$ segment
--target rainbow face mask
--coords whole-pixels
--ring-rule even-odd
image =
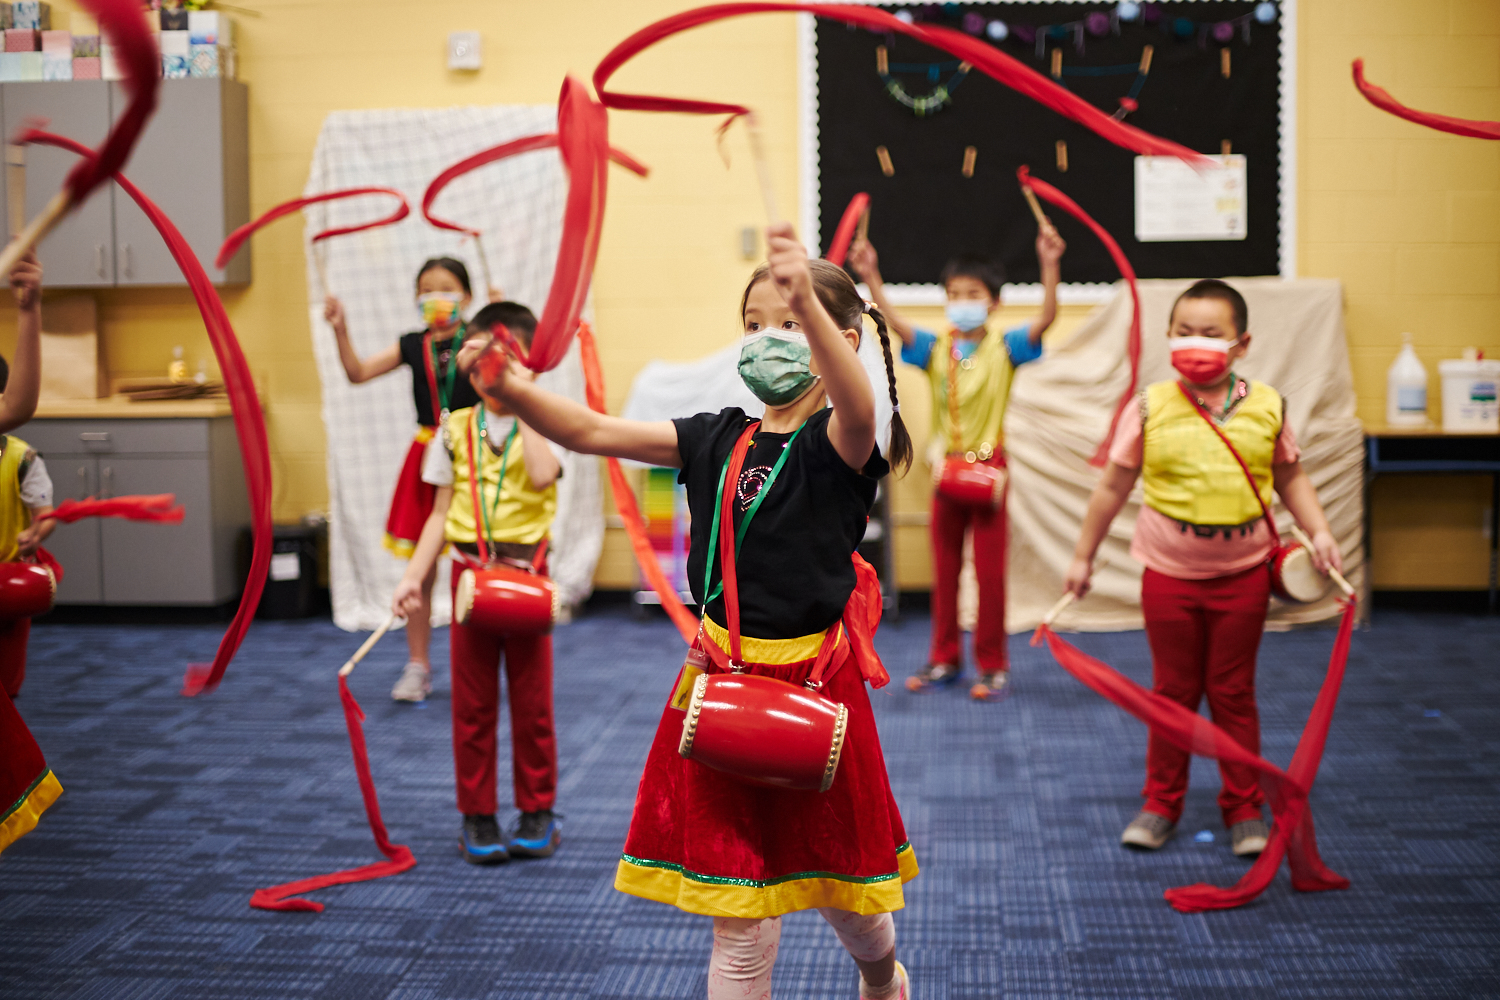
[[[463,296],[453,292],[434,292],[417,296],[417,306],[427,327],[446,327],[454,325],[459,319]]]

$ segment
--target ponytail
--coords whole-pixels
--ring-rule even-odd
[[[900,411],[893,358],[888,330],[884,316],[873,304],[866,309],[876,327],[880,340],[887,375],[889,396],[893,409],[890,432],[889,453],[887,457],[892,469],[902,476],[908,471],[913,459],[913,445]]]

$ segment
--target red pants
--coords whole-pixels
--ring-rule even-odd
[[[535,636],[502,636],[455,623],[450,628],[453,733],[458,807],[463,814],[491,814],[497,812],[497,732],[500,698],[499,670],[503,660],[510,696],[514,805],[523,812],[550,810],[556,801],[557,755],[552,702],[552,650],[550,634]],[[455,586],[459,573],[452,574]]]
[[[931,603],[931,629],[930,663],[961,664],[961,636],[958,621],[958,595],[965,531],[972,531],[978,590],[978,614],[974,634],[974,655],[981,674],[1008,670],[1007,632],[1005,627],[1007,519],[1004,501],[997,510],[960,506],[934,493],[930,521],[934,576]]]
[[[1260,753],[1260,733],[1255,691],[1256,656],[1266,617],[1269,597],[1269,574],[1262,564],[1240,573],[1206,580],[1181,580],[1146,569],[1142,580],[1142,605],[1153,658],[1153,691],[1194,711],[1207,695],[1212,721],[1252,754]],[[1180,818],[1188,784],[1190,755],[1152,733],[1148,738],[1145,809],[1175,822]],[[1221,789],[1218,800],[1226,827],[1246,820],[1260,818],[1264,797],[1252,768],[1220,763]]]
[[[12,700],[18,696],[24,681],[30,622],[29,617],[0,622],[0,687]]]

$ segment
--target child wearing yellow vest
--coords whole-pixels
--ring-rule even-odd
[[[1002,425],[1015,368],[1042,356],[1041,338],[1056,318],[1056,290],[1065,243],[1049,224],[1037,237],[1036,246],[1044,295],[1041,313],[1030,322],[1002,330],[996,320],[1005,273],[998,264],[973,254],[952,258],[941,275],[947,298],[945,314],[950,328],[940,333],[914,327],[888,301],[874,248],[865,239],[855,243],[849,254],[850,267],[866,282],[870,295],[902,340],[901,360],[925,370],[931,386],[932,426],[927,458],[937,471],[948,454],[1002,468],[1006,465]],[[955,682],[962,674],[961,638],[958,622],[958,591],[966,533],[972,539],[978,590],[978,612],[973,644],[979,679],[972,693],[982,699],[1001,693],[1008,678],[1005,581],[1006,575],[1007,521],[1004,494],[997,507],[972,507],[956,503],[934,491],[930,517],[933,570],[931,643],[926,665],[908,679],[909,690]],[[949,385],[956,387],[958,427],[954,424]]]
[[[1138,418],[1121,418],[1110,452],[1110,461],[1092,495],[1064,587],[1080,598],[1087,593],[1096,550],[1140,477],[1145,497],[1132,542],[1132,556],[1143,564],[1142,607],[1153,659],[1153,690],[1194,711],[1206,695],[1214,722],[1250,752],[1261,752],[1255,689],[1256,655],[1268,607],[1271,580],[1265,564],[1275,545],[1260,503],[1271,504],[1273,490],[1311,537],[1316,568],[1342,568],[1339,552],[1285,416],[1283,398],[1271,386],[1237,377],[1232,368],[1250,347],[1247,306],[1239,292],[1223,281],[1207,278],[1192,285],[1174,304],[1168,330],[1174,365],[1182,379],[1149,385],[1141,394]],[[1175,833],[1188,784],[1189,756],[1152,732],[1148,738],[1145,806],[1121,834],[1124,846],[1158,849]],[[1218,800],[1235,855],[1254,856],[1264,849],[1270,832],[1262,816],[1263,796],[1252,768],[1220,763],[1222,787]],[[1239,462],[1202,416],[1207,413],[1249,467],[1261,497],[1254,496]]]
[[[550,635],[499,635],[454,621],[450,628],[453,728],[458,807],[463,816],[460,843],[464,858],[474,864],[495,864],[514,856],[549,857],[560,842],[560,829],[553,812],[558,775],[552,700],[552,649]],[[480,393],[481,404],[449,413],[443,432],[429,443],[422,470],[423,480],[437,488],[435,502],[393,601],[393,611],[402,615],[421,613],[421,585],[445,546],[452,545],[458,561],[479,566],[481,533],[490,561],[531,565],[548,538],[556,510],[562,451],[513,416],[501,401]],[[510,697],[514,800],[522,815],[508,835],[502,836],[497,820],[497,727],[500,697],[498,672],[503,660]],[[467,376],[496,323],[503,323],[523,344],[529,344],[537,322],[529,310],[517,303],[503,302],[485,306],[470,324],[471,334],[458,354],[459,370]],[[471,478],[471,449],[478,479]]]

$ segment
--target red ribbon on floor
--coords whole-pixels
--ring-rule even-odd
[[[1194,163],[1205,159],[1202,155],[1113,118],[1040,73],[982,41],[952,29],[906,22],[878,8],[851,5],[781,2],[748,2],[718,4],[691,9],[655,22],[630,35],[607,54],[594,71],[594,87],[604,105],[611,109],[742,115],[750,109],[739,104],[608,91],[609,78],[632,57],[665,38],[703,24],[748,14],[780,12],[801,12],[881,32],[903,34],[958,57],[980,71],[1087,128],[1112,143],[1143,154],[1176,156]]]
[[[63,523],[73,523],[86,517],[113,517],[136,521],[171,523],[181,523],[185,513],[184,506],[175,503],[175,494],[154,495],[125,495],[105,499],[65,500],[52,511],[37,519],[54,519]]]
[[[1141,344],[1141,309],[1136,275],[1132,266],[1113,237],[1075,202],[1059,189],[1030,175],[1028,166],[1022,165],[1016,172],[1022,186],[1029,188],[1044,200],[1064,210],[1088,227],[1103,243],[1128,286],[1132,300],[1132,317],[1127,339],[1127,350],[1130,366],[1130,380],[1115,409],[1106,435],[1090,459],[1090,464],[1099,467],[1105,465],[1118,422],[1135,394],[1139,379]]]
[[[846,257],[859,221],[869,206],[870,196],[864,191],[855,194],[844,211],[825,256],[827,260],[839,266],[843,266]]]
[[[164,212],[120,172],[114,172],[113,179],[134,200],[158,230],[189,285],[204,323],[224,379],[238,437],[252,516],[252,555],[249,576],[236,615],[228,627],[211,664],[188,664],[181,693],[191,696],[216,687],[241,643],[255,612],[269,572],[272,535],[270,454],[263,412],[247,363],[223,304],[192,248]],[[94,155],[88,147],[68,138],[29,128],[12,140],[18,144],[34,142],[66,149],[86,158]]]
[[[454,179],[480,167],[523,153],[556,147],[560,141],[557,133],[544,133],[514,139],[479,152],[445,169],[428,186],[421,202],[421,210],[425,219],[436,227],[476,237],[481,235],[481,231],[435,216],[430,209],[440,193]],[[649,175],[649,168],[628,154],[611,147],[608,154],[611,160],[642,177]]]
[[[343,677],[339,676],[338,683],[356,772],[370,827],[377,847],[387,857],[385,861],[256,890],[250,900],[250,907],[279,911],[323,911],[323,903],[296,897],[301,894],[330,886],[365,881],[397,874],[415,866],[417,860],[407,846],[392,843],[384,824],[370,768],[362,723],[365,716]]]
[[[627,480],[618,459],[609,456],[606,460],[615,506],[626,531],[638,564],[661,602],[662,606],[687,643],[691,644],[699,628],[697,618],[688,610],[675,588],[670,584],[651,545],[634,492]],[[603,378],[595,341],[590,326],[585,322],[580,324],[577,334],[588,405],[597,412],[606,414]]]
[[[1384,89],[1366,80],[1364,76],[1364,64],[1362,59],[1354,59],[1352,66],[1353,79],[1357,89],[1372,104],[1391,114],[1430,128],[1462,136],[1494,140],[1500,138],[1500,122],[1464,119],[1413,109],[1401,103]]]
[[[1031,645],[1046,644],[1059,665],[1088,687],[1147,724],[1157,734],[1186,752],[1255,768],[1276,820],[1267,846],[1253,866],[1234,886],[1226,889],[1202,883],[1165,890],[1164,896],[1177,911],[1191,912],[1238,907],[1255,899],[1271,884],[1284,856],[1290,864],[1293,888],[1306,892],[1348,888],[1349,881],[1328,869],[1319,855],[1308,796],[1318,770],[1345,671],[1355,614],[1355,601],[1344,601],[1344,610],[1325,677],[1287,771],[1242,747],[1218,726],[1192,710],[1144,688],[1112,668],[1061,639],[1046,623],[1038,626]]]
[[[393,196],[400,202],[390,215],[366,222],[323,230],[312,237],[314,243],[330,238],[394,224],[409,216],[410,207],[404,195],[396,189],[380,186],[367,186],[326,192],[308,197],[295,199],[279,204],[255,219],[233,231],[222,244],[215,259],[215,267],[222,269],[252,234],[270,223],[313,204],[369,195],[382,195]]]

